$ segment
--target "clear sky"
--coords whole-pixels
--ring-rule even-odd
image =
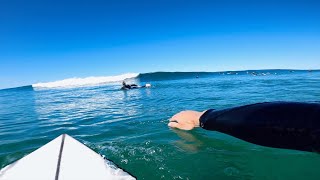
[[[179,71],[210,71],[256,69],[277,68],[320,69],[320,1],[315,0],[193,0],[88,0],[0,0],[0,88],[4,88],[76,77],[101,76],[115,75],[128,72]]]

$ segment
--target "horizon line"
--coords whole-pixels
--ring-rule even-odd
[[[254,71],[266,71],[270,70],[287,71],[320,71],[320,69],[290,69],[292,68],[287,69],[283,69],[279,68],[280,69],[255,69],[237,70],[233,70],[215,71],[162,71],[144,72],[138,73],[137,72],[138,76],[142,74],[146,74],[161,73],[213,73],[230,72],[237,72]],[[27,87],[31,86],[37,83],[33,83],[31,84],[18,86],[5,88],[1,88],[0,90],[5,90],[19,88]],[[79,78],[81,79],[81,77],[70,77],[72,78],[67,78],[60,80],[51,81],[49,82],[62,81],[66,79]],[[82,77],[84,78],[93,77],[106,77],[104,76],[90,76],[86,77]],[[111,75],[111,77],[114,76],[119,76],[117,75]],[[125,74],[127,73],[122,73]],[[47,83],[49,83],[48,81]]]

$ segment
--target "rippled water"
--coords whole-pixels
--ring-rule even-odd
[[[119,166],[140,179],[276,179],[320,179],[320,173],[318,165],[320,161],[320,154],[270,148],[254,145],[220,133],[198,129],[191,131],[183,131],[171,129],[167,127],[168,118],[180,111],[186,109],[203,110],[210,108],[225,108],[233,106],[264,101],[320,101],[320,72],[295,72],[273,74],[264,76],[236,75],[199,74],[199,78],[192,77],[176,78],[174,74],[162,80],[157,77],[152,81],[152,75],[146,79],[132,79],[138,83],[152,83],[153,87],[149,89],[136,89],[128,91],[119,90],[120,86],[116,84],[109,84],[91,87],[56,89],[33,89],[32,86],[0,91],[0,164],[1,168],[31,152],[63,133],[67,133],[114,162]]]

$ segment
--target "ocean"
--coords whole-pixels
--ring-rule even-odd
[[[299,180],[304,179],[320,179],[319,165],[320,161],[320,154],[258,146],[218,132],[204,130],[200,128],[190,131],[172,129],[167,126],[169,118],[180,111],[189,109],[201,111],[212,108],[219,109],[260,102],[281,101],[320,102],[320,71],[294,70],[251,70],[249,71],[211,72],[162,72],[139,74],[126,74],[118,76],[102,77],[76,78],[15,88],[0,90],[0,169],[28,154],[63,133],[69,134],[95,151],[109,159],[121,168],[140,179],[256,179],[272,180],[279,179]],[[129,83],[135,83],[141,85],[148,83],[152,84],[151,88],[120,90],[121,83],[124,78]]]

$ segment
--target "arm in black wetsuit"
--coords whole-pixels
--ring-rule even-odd
[[[261,103],[220,110],[207,110],[200,118],[200,127],[209,130],[219,131],[255,144],[272,147],[309,151],[320,151],[320,104],[314,103],[298,103],[277,102],[273,103]]]

